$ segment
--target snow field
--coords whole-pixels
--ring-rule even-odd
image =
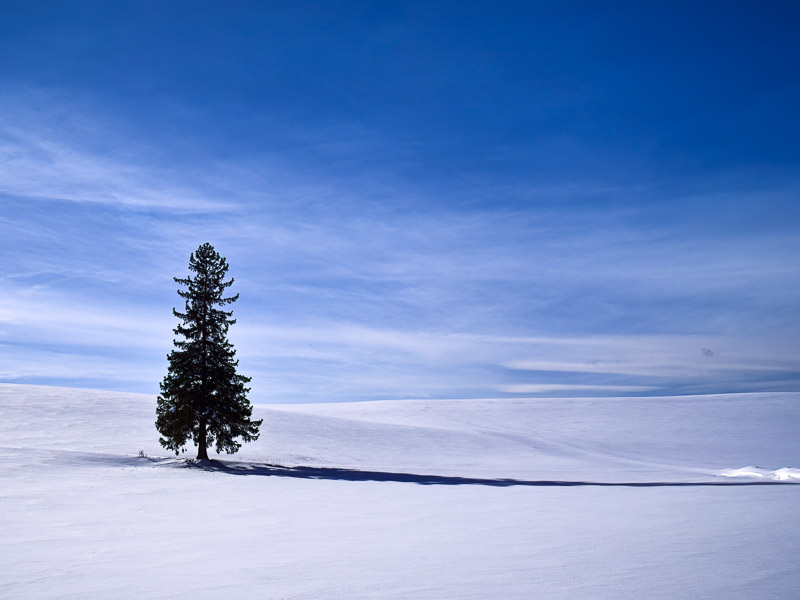
[[[152,396],[0,384],[0,596],[11,598],[500,598],[796,598],[798,594],[798,493],[800,398],[798,394],[752,394],[690,398],[406,401],[321,405],[257,405],[253,417],[265,419],[261,439],[208,469],[168,455],[158,445]]]

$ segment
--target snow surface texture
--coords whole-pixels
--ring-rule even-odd
[[[265,419],[261,439],[217,463],[202,465],[166,454],[156,441],[155,398],[133,394],[0,384],[0,598],[28,598],[565,598],[800,598],[798,515],[800,468],[800,394],[753,394],[668,398],[451,400],[256,406],[253,417]]]

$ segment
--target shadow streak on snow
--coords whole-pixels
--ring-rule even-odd
[[[539,487],[571,487],[586,486],[609,487],[694,487],[717,486],[721,487],[736,486],[796,485],[791,482],[779,481],[720,481],[698,482],[615,482],[497,479],[374,471],[327,467],[287,466],[259,463],[238,463],[228,464],[218,461],[194,461],[190,460],[185,463],[187,467],[206,471],[245,476],[263,476],[326,480],[412,483],[422,485],[478,485],[498,487],[524,486]]]

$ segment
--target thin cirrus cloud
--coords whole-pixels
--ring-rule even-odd
[[[618,392],[622,393],[641,392],[648,392],[659,388],[651,386],[600,385],[560,384],[511,384],[501,386],[500,391],[517,394],[540,394],[564,392],[576,392],[599,393]]]
[[[695,391],[732,384],[731,372],[760,377],[762,389],[772,384],[789,385],[800,366],[784,353],[791,345],[758,348],[752,340],[732,340],[726,337],[622,336],[610,338],[535,338],[409,331],[328,320],[311,325],[279,324],[250,312],[239,315],[240,322],[230,331],[245,373],[254,377],[254,398],[263,401],[319,401],[380,398],[478,396],[498,391],[513,395],[583,395]],[[43,288],[35,301],[30,294],[17,304],[4,299],[5,312],[0,316],[8,357],[1,376],[8,380],[62,382],[97,385],[100,381],[117,388],[121,379],[133,390],[152,392],[165,367],[172,323],[165,306],[125,313],[119,305],[79,303],[60,294],[56,304],[47,304],[52,295]],[[750,389],[754,382],[738,378],[738,389]],[[543,360],[556,355],[560,362]]]
[[[673,211],[660,209],[663,192],[644,185],[514,181],[491,175],[445,182],[408,179],[389,167],[402,148],[381,162],[375,151],[389,142],[366,128],[332,126],[325,135],[297,127],[274,147],[263,146],[255,156],[222,158],[200,144],[191,167],[164,147],[152,149],[124,123],[80,102],[36,92],[35,110],[19,109],[25,102],[8,94],[2,97],[0,152],[2,291],[0,295],[0,379],[113,388],[156,393],[175,324],[169,310],[178,303],[172,276],[185,275],[188,253],[209,240],[228,258],[242,299],[234,306],[239,323],[230,330],[244,372],[253,377],[253,396],[260,401],[319,401],[417,397],[640,394],[799,388],[795,298],[800,285],[793,260],[800,247],[792,229],[753,225],[747,209],[760,195],[751,189],[731,191],[721,204],[717,195],[696,192],[671,199]],[[62,120],[64,114],[92,114],[92,120]],[[728,206],[725,220],[709,209],[704,205]],[[349,138],[331,146],[327,135]],[[779,205],[787,190],[773,191]]]
[[[18,198],[38,199],[162,209],[181,212],[211,212],[228,208],[230,204],[210,199],[195,188],[170,183],[153,168],[147,169],[127,164],[120,159],[89,152],[61,140],[51,138],[40,132],[3,123],[4,136],[0,144],[0,187],[5,195]]]
[[[580,395],[687,392],[726,389],[789,388],[800,367],[791,355],[792,340],[737,339],[726,336],[635,336],[533,337],[404,330],[339,321],[332,317],[311,323],[282,323],[251,305],[236,311],[240,321],[231,331],[245,373],[254,377],[254,398],[263,401],[319,401],[380,398],[482,396],[499,391],[511,395]],[[168,314],[168,305],[135,306],[77,298],[44,286],[3,297],[0,321],[8,357],[1,376],[12,381],[72,382],[83,385],[129,386],[126,388],[153,393],[165,367],[174,321]]]
[[[332,210],[364,209],[362,198],[351,199],[352,192],[343,186],[357,180],[358,193],[378,198],[397,195],[388,173],[384,173],[376,155],[390,159],[391,146],[380,134],[355,125],[307,128],[300,125],[292,127],[276,117],[261,124],[276,140],[273,147],[261,147],[256,155],[239,155],[226,159],[210,156],[192,142],[196,133],[185,138],[169,137],[161,144],[154,143],[152,136],[113,114],[89,96],[13,85],[0,94],[0,190],[9,197],[106,205],[138,212],[161,211],[180,215],[234,213],[239,209],[267,208],[280,216],[289,216],[302,208],[330,206]],[[328,171],[322,179],[311,179],[302,172],[320,166]],[[170,104],[160,108],[180,115],[180,109]],[[293,157],[304,157],[305,165],[292,164]],[[375,172],[359,171],[369,163]]]

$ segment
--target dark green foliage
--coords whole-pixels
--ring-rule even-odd
[[[178,294],[185,299],[185,312],[172,311],[182,322],[173,331],[184,339],[174,341],[175,347],[168,356],[169,362],[168,373],[160,384],[161,394],[158,398],[156,426],[161,436],[159,441],[164,448],[180,453],[190,439],[198,446],[198,459],[208,459],[207,447],[214,444],[217,452],[235,453],[241,446],[236,437],[248,442],[257,439],[262,420],[251,421],[252,407],[246,396],[250,390],[245,386],[251,379],[236,373],[238,361],[234,359],[235,351],[227,339],[228,327],[236,322],[231,313],[220,308],[237,300],[239,295],[223,297],[224,290],[233,284],[233,279],[224,281],[228,266],[225,258],[221,257],[210,244],[204,243],[190,257],[189,269],[197,275],[173,279],[186,290],[178,289]]]

